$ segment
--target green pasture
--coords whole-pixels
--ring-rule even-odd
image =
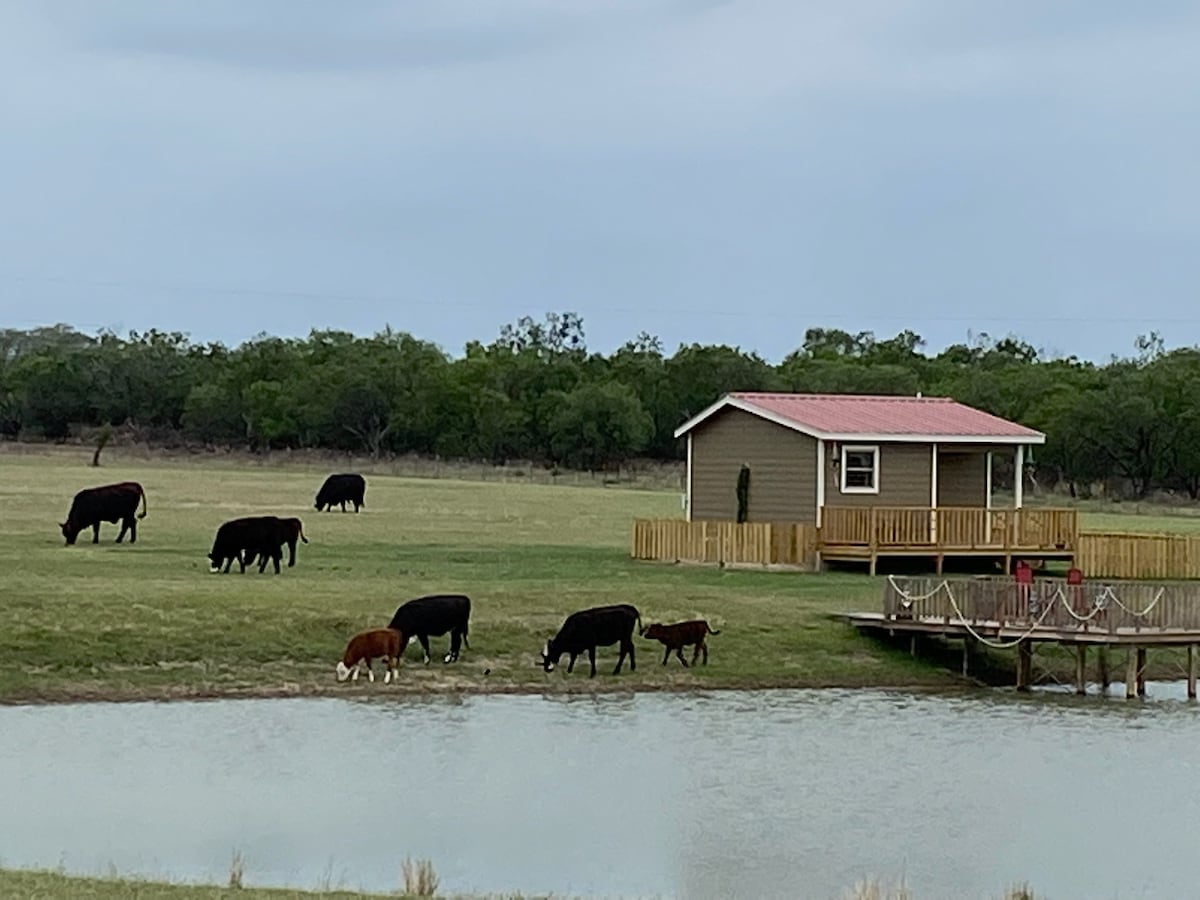
[[[678,492],[370,476],[363,513],[315,512],[311,500],[328,469],[209,466],[188,462],[132,461],[115,454],[102,469],[91,469],[80,456],[0,455],[0,611],[0,700],[315,694],[445,690],[522,691],[788,685],[946,684],[951,676],[881,647],[828,620],[829,613],[878,603],[878,586],[867,577],[850,574],[812,576],[639,563],[629,559],[628,545],[633,517],[678,515]],[[704,616],[723,634],[710,638],[710,665],[685,671],[676,661],[662,668],[660,645],[637,638],[638,670],[612,677],[616,648],[600,650],[597,678],[589,682],[586,668],[545,674],[536,663],[543,643],[573,609],[614,602],[634,602],[648,621]],[[336,684],[332,670],[350,634],[386,623],[400,601],[434,591],[463,591],[473,598],[470,645],[457,665],[421,664],[419,647],[411,646],[397,686]],[[228,518],[255,513],[299,515],[311,543],[299,546],[297,566],[282,573],[210,575],[206,558],[216,526]],[[139,479],[147,493],[149,511],[135,545],[115,545],[117,526],[102,525],[101,543],[66,547],[57,528],[78,488],[125,479]]]
[[[855,573],[796,574],[640,563],[628,558],[632,518],[678,515],[679,493],[598,486],[566,486],[370,475],[363,513],[315,512],[311,501],[328,468],[256,466],[131,459],[115,453],[97,470],[80,454],[0,454],[0,613],[0,701],[435,691],[536,691],[790,686],[949,685],[955,676],[831,621],[830,612],[877,607],[879,582]],[[704,617],[723,633],[710,639],[710,666],[684,670],[675,659],[663,668],[661,645],[638,638],[638,671],[614,677],[615,647],[600,650],[597,679],[588,680],[586,662],[546,675],[537,664],[540,646],[573,610],[611,602],[633,602],[648,622]],[[470,645],[457,665],[421,664],[419,647],[411,646],[398,685],[336,684],[332,670],[350,634],[386,623],[400,601],[437,590],[468,593],[473,599]],[[206,556],[216,527],[225,519],[255,513],[299,515],[311,543],[299,546],[297,566],[282,573],[210,575]],[[98,547],[86,532],[75,547],[65,547],[57,526],[79,488],[126,479],[142,481],[150,508],[135,545],[114,545],[117,526],[103,525]],[[1197,520],[1128,515],[1107,528],[1161,530]]]

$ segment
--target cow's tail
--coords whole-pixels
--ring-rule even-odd
[[[470,649],[470,645],[468,640],[469,620],[463,622],[462,639],[464,646]]]
[[[301,524],[298,519],[298,535],[301,541],[306,544],[310,543],[304,533],[302,523]]]
[[[720,631],[713,629],[707,622],[705,623],[708,634],[719,635]]]
[[[148,506],[145,491],[139,487],[142,508],[141,512],[137,514],[137,518],[141,519],[145,518],[148,512]]]
[[[645,630],[640,615],[640,611],[635,610],[636,618],[638,629],[639,636],[643,635]]]

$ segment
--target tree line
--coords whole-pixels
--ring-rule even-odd
[[[322,448],[383,454],[419,454],[500,462],[519,459],[583,469],[605,469],[636,458],[678,460],[685,450],[672,431],[724,393],[733,390],[945,395],[1047,433],[1047,444],[1036,450],[1034,478],[1084,496],[1100,486],[1142,497],[1159,488],[1200,496],[1200,348],[1167,351],[1157,333],[1137,338],[1133,355],[1098,363],[1072,358],[1046,358],[1022,339],[979,335],[930,355],[921,336],[907,329],[886,340],[866,332],[811,328],[798,348],[776,365],[738,346],[690,344],[667,354],[660,339],[643,332],[609,355],[587,351],[582,319],[570,312],[517,320],[488,343],[473,341],[455,358],[432,343],[389,328],[368,338],[326,329],[295,340],[262,335],[235,347],[194,343],[181,333],[157,331],[88,335],[64,325],[26,330],[0,329],[0,436],[6,439],[63,440],[86,429],[124,428],[147,441],[251,448]]]

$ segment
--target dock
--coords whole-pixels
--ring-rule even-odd
[[[1098,679],[1106,691],[1109,683],[1108,648],[1129,649],[1125,681],[1126,697],[1145,696],[1146,653],[1152,648],[1186,648],[1187,695],[1191,700],[1197,697],[1197,647],[1200,643],[1200,584],[1190,582],[1106,581],[1072,583],[1060,578],[968,577],[889,577],[884,582],[881,612],[847,613],[841,618],[864,632],[933,637],[963,641],[963,675],[968,674],[972,650],[980,645],[999,650],[1013,649],[1017,652],[1016,689],[1030,690],[1033,680],[1033,646],[1049,642],[1075,648],[1075,692],[1086,693],[1088,649],[1098,647]]]

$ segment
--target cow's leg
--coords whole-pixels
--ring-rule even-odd
[[[275,574],[280,574],[281,572],[282,548],[279,548],[273,553],[271,558],[273,563]]]
[[[259,554],[259,573],[261,574],[265,571],[266,565],[268,561],[268,556],[265,554]]]
[[[365,662],[367,667],[368,677],[369,682],[373,683],[375,679],[374,677],[371,659],[368,657]]]
[[[361,663],[355,663],[352,674],[351,681],[355,682],[358,680],[361,668]]]
[[[122,543],[124,537],[129,528],[129,520],[127,517],[121,519],[121,526],[115,543]]]
[[[447,663],[457,661],[459,657],[462,639],[462,634],[457,628],[451,630],[451,638],[450,651],[443,661]]]
[[[676,649],[676,654],[682,664],[685,668],[688,667],[688,664],[682,653],[683,645],[679,645]]]
[[[99,540],[100,523],[96,522],[93,526],[93,544],[98,544]]]
[[[341,510],[344,514],[347,510],[346,509],[346,502],[344,499],[340,502]]]
[[[703,653],[703,663],[707,666],[708,658],[708,651],[705,639],[702,638],[698,644],[695,652],[693,656],[693,664],[696,660],[696,655]]]
[[[664,657],[662,661],[662,665],[665,666],[668,661],[670,653],[670,646],[666,644],[664,652]]]
[[[410,640],[409,636],[402,633],[398,653],[398,660],[403,658],[407,646]]]
[[[589,677],[595,677],[596,673],[596,666],[595,662],[596,656],[596,650],[595,645],[588,647],[588,653],[590,665],[590,673]]]
[[[424,652],[423,663],[428,664],[430,661],[430,649],[427,635],[419,634],[416,636]]]
[[[636,671],[635,652],[635,648],[632,639],[632,631],[630,635],[626,640],[627,649],[629,660],[629,667],[631,672]]]
[[[576,661],[577,653],[571,652],[569,661],[567,669],[568,675],[573,671],[573,667]]]
[[[131,544],[136,543],[137,535],[137,521],[135,517],[130,517],[129,522],[129,530],[130,542]]]

